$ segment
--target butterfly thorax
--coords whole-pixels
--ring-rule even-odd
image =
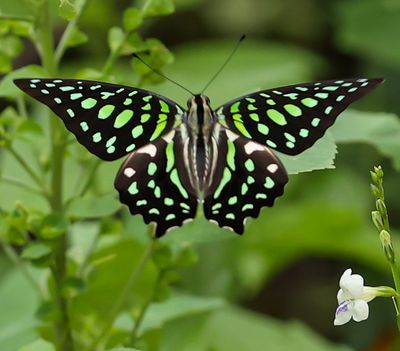
[[[182,135],[186,136],[184,146],[184,161],[190,172],[191,177],[190,181],[193,187],[201,198],[213,170],[212,164],[214,159],[213,150],[217,149],[212,145],[215,144],[214,134],[216,123],[216,118],[214,113],[210,106],[210,102],[207,96],[199,95],[193,95],[188,101],[188,110],[182,128]]]

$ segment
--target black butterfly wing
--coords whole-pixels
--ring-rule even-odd
[[[186,221],[195,217],[197,206],[197,197],[194,190],[190,184],[188,172],[183,160],[183,141],[178,127],[134,152],[128,157],[121,167],[115,179],[115,188],[119,191],[120,201],[128,206],[132,214],[141,214],[146,223],[154,222],[156,226],[155,233],[158,238],[169,230],[182,225]]]
[[[34,79],[15,79],[15,84],[26,93],[51,108],[63,121],[65,125],[89,151],[104,160],[115,160],[159,137],[172,129],[175,123],[184,113],[181,107],[169,99],[149,91],[130,87],[94,81],[66,79]]]
[[[243,137],[225,128],[221,128],[218,137],[218,159],[212,181],[205,193],[204,206],[205,217],[212,222],[216,222],[221,227],[226,227],[240,234],[243,233],[246,218],[250,217],[257,218],[262,207],[272,207],[275,199],[283,194],[284,187],[288,180],[288,176],[284,167],[272,151],[263,145]]]
[[[228,102],[218,109],[216,113],[222,123],[235,132],[285,154],[292,155],[298,154],[312,146],[335,121],[336,117],[350,104],[368,93],[384,80],[380,78],[373,79],[355,79],[320,81],[282,87],[250,94]]]

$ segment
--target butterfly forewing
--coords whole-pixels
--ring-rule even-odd
[[[15,84],[29,95],[50,107],[57,115],[61,117],[65,125],[90,152],[105,160],[115,160],[159,137],[173,128],[175,123],[183,114],[182,109],[174,102],[157,94],[145,90],[101,82],[69,79],[16,79]]]
[[[207,190],[204,202],[204,213],[206,218],[217,223],[221,227],[226,227],[240,234],[243,233],[246,218],[258,216],[261,208],[265,206],[272,206],[275,199],[283,194],[284,187],[288,180],[287,173],[278,158],[266,147],[256,142],[251,141],[228,130],[221,128],[218,142],[220,146],[216,174],[221,174],[213,182]]]
[[[227,127],[244,136],[285,154],[294,155],[300,153],[313,145],[335,121],[336,117],[350,104],[366,94],[384,80],[377,78],[375,79],[355,79],[322,81],[282,87],[250,94],[234,100],[217,109],[217,115]]]
[[[132,214],[142,214],[145,223],[155,222],[156,226],[155,234],[158,238],[171,228],[180,226],[186,221],[195,217],[197,205],[197,197],[190,185],[189,178],[182,156],[182,140],[179,129],[175,129],[132,153],[122,165],[115,179],[115,186],[119,193],[121,202],[128,206]]]

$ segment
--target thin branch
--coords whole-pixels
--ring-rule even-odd
[[[67,48],[67,44],[70,37],[73,32],[73,31],[77,24],[87,3],[87,0],[82,0],[78,2],[77,7],[77,13],[74,19],[68,23],[68,24],[62,35],[60,40],[56,48],[55,52],[55,56],[54,58],[57,66],[58,66]]]
[[[31,274],[24,263],[22,261],[11,245],[5,243],[1,241],[0,240],[0,244],[8,258],[15,264],[27,280],[29,283],[37,293],[40,298],[43,299],[45,298],[45,294],[37,283],[35,279]]]
[[[154,247],[155,243],[155,239],[151,239],[140,261],[134,270],[131,274],[123,290],[119,296],[116,300],[110,312],[109,317],[101,332],[99,334],[88,349],[88,351],[93,351],[97,350],[97,347],[102,340],[106,338],[115,320],[123,305],[126,301],[137,279],[140,275],[151,257]]]
[[[44,188],[43,183],[39,176],[37,174],[30,166],[20,154],[10,145],[7,149],[11,154],[24,169],[32,178],[41,189],[43,190],[44,194],[47,194],[47,190]]]
[[[39,189],[34,188],[28,185],[24,182],[20,181],[21,180],[11,178],[3,175],[4,176],[0,176],[0,182],[4,182],[24,189],[33,193],[35,193],[46,197],[47,199],[47,195],[43,193],[43,191]]]
[[[28,118],[27,110],[26,107],[25,100],[23,95],[18,95],[16,99],[17,106],[19,115],[26,119]]]

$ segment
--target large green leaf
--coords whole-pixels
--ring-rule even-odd
[[[338,120],[331,130],[334,140],[339,143],[349,143],[360,142],[369,144],[373,146],[385,156],[389,157],[393,163],[394,167],[400,171],[400,119],[395,114],[376,112],[363,112],[350,110],[343,113],[343,117]]]
[[[33,290],[22,273],[14,269],[9,271],[7,275],[1,280],[0,289],[0,349],[5,351],[18,349],[21,346],[38,338],[35,328],[36,324],[34,313],[37,307],[37,299]]]
[[[153,303],[147,311],[144,319],[139,330],[139,333],[143,333],[153,329],[159,328],[169,321],[186,316],[194,315],[203,313],[214,310],[221,307],[224,303],[222,299],[216,298],[197,297],[178,293],[168,300],[162,303]]]
[[[258,351],[262,350],[297,351],[350,351],[350,348],[328,342],[300,322],[282,322],[257,314],[245,311],[238,308],[228,307],[210,315],[196,316],[192,318],[184,318],[172,322],[163,330],[161,351],[202,351],[207,350],[230,351]]]
[[[337,8],[337,16],[338,20],[337,29],[337,44],[350,53],[355,53],[384,65],[388,64],[395,67],[400,67],[400,51],[398,45],[398,39],[400,35],[399,16],[400,18],[400,7],[398,1],[372,0],[363,0],[362,2],[356,1],[340,1],[334,3]]]

